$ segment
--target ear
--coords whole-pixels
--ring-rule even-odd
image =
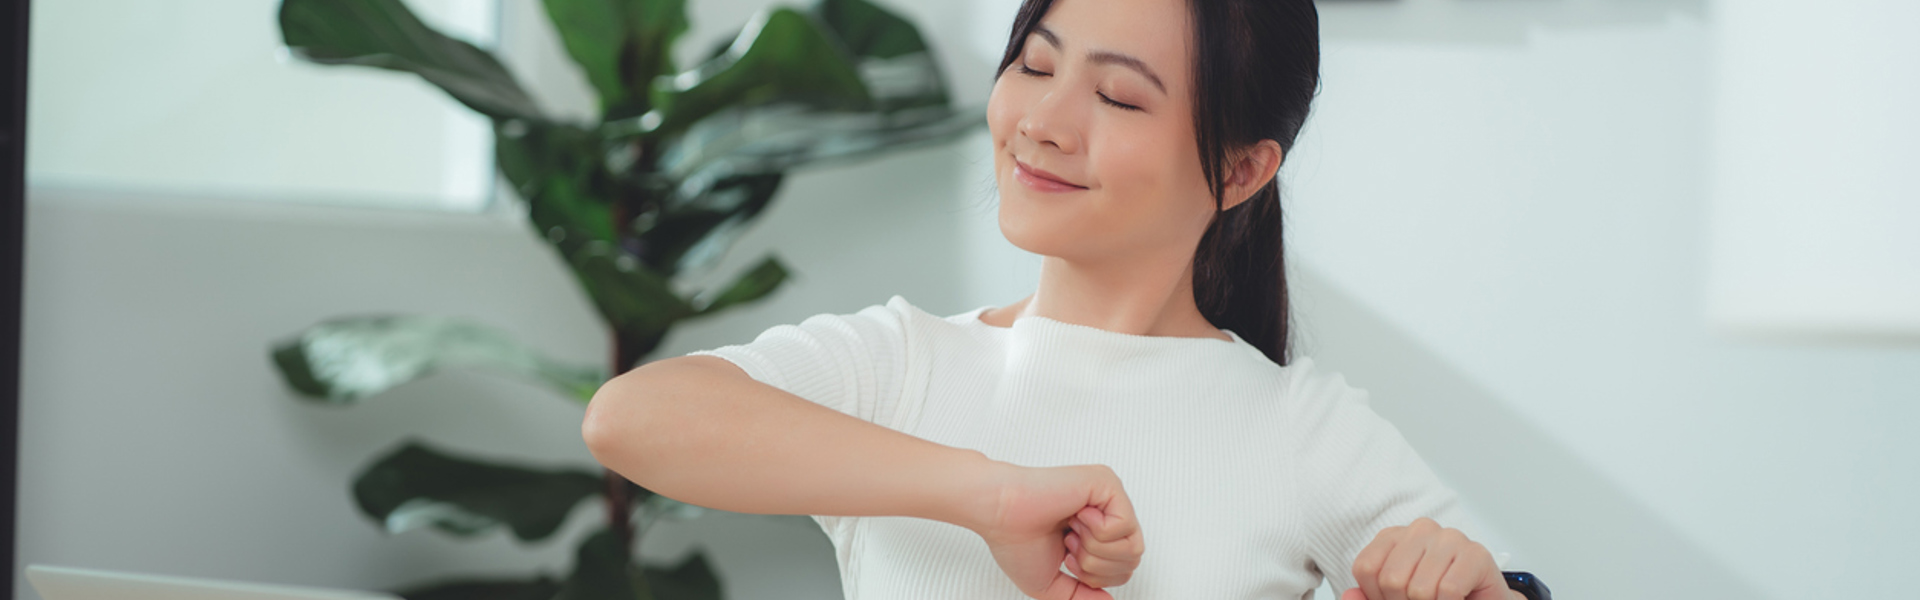
[[[1232,165],[1227,177],[1223,209],[1230,209],[1249,199],[1256,192],[1263,188],[1273,179],[1284,157],[1283,151],[1275,140],[1267,139],[1231,155]]]

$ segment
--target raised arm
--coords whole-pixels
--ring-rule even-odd
[[[943,521],[977,531],[994,518],[999,492],[1010,465],[995,462],[976,451],[940,445],[852,417],[751,379],[732,363],[709,355],[662,360],[624,374],[605,385],[590,401],[582,433],[593,455],[604,465],[644,487],[684,502],[735,512],[851,516],[909,516]]]
[[[604,465],[648,489],[685,502],[734,512],[850,516],[906,516],[938,520],[970,529],[981,536],[1003,571],[1028,596],[1050,600],[1112,600],[1100,587],[1124,584],[1137,566],[1144,547],[1133,511],[1116,475],[1103,465],[1031,468],[993,461],[980,452],[941,445],[850,416],[756,381],[728,361],[705,355],[658,361],[609,381],[591,400],[582,431],[591,452]],[[1078,579],[1058,571],[1064,561]]]

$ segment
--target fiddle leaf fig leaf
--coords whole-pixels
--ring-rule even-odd
[[[722,112],[701,121],[665,148],[657,165],[664,177],[678,180],[674,198],[700,198],[722,183],[740,178],[779,173],[810,164],[846,160],[952,140],[986,123],[984,110],[977,107],[958,109],[936,106],[889,113],[867,112],[819,112],[793,103]]]
[[[370,464],[354,481],[353,492],[360,509],[393,534],[428,526],[459,536],[473,536],[506,525],[522,541],[540,540],[555,532],[577,504],[600,493],[604,480],[595,472],[576,470],[553,470],[491,464],[452,456],[416,442],[410,442]]]
[[[599,94],[603,116],[609,120],[641,115],[648,109],[649,91],[654,78],[673,69],[672,45],[688,28],[684,0],[545,0],[544,5],[567,50]]]
[[[693,308],[672,289],[668,278],[643,263],[629,250],[597,241],[591,241],[575,247],[563,247],[562,251],[577,278],[610,326],[623,335],[641,337],[662,334],[675,322],[693,314]]]
[[[293,55],[311,62],[333,65],[361,65],[414,73],[450,94],[461,103],[495,119],[541,119],[538,106],[500,62],[490,54],[469,43],[444,35],[425,24],[399,0],[284,0],[278,15],[283,41]]]
[[[660,598],[666,600],[672,596],[655,596],[647,593],[646,581],[636,579],[631,571],[632,558],[629,550],[616,533],[609,529],[600,531],[588,537],[576,548],[574,569],[552,600],[615,600]]]
[[[674,196],[653,227],[641,233],[650,250],[650,261],[660,269],[679,274],[711,266],[765,208],[779,189],[784,177],[779,172],[727,179],[716,183],[700,182],[707,187],[694,196]]]
[[[670,567],[647,566],[636,569],[645,581],[653,598],[664,600],[719,600],[723,598],[721,582],[709,565],[703,553],[696,551],[691,553],[678,564]]]
[[[833,30],[846,48],[857,57],[892,58],[928,51],[928,47],[916,28],[909,21],[866,0],[817,0],[809,10]]]
[[[866,0],[818,0],[809,11],[833,31],[846,49],[857,59],[862,78],[879,107],[883,111],[947,104],[949,100],[943,77],[931,49],[911,22]]]
[[[445,581],[416,586],[401,590],[395,593],[406,600],[551,600],[561,588],[561,583],[553,578],[543,575],[532,579],[520,580],[463,580]]]
[[[671,78],[659,79],[653,89],[654,112],[639,119],[644,124],[638,130],[657,135],[675,133],[711,114],[733,106],[766,104],[777,101],[798,102],[825,109],[868,110],[874,103],[854,61],[832,34],[809,15],[787,8],[777,8],[757,15],[742,31],[725,53]]]
[[[614,232],[608,198],[589,187],[599,166],[601,143],[592,133],[572,125],[515,121],[495,128],[497,162],[503,174],[528,205],[530,224],[539,235],[557,244],[556,237],[581,242],[588,240],[613,240]]]
[[[740,276],[723,291],[709,300],[699,308],[699,314],[703,316],[713,314],[735,306],[756,301],[769,295],[788,279],[790,273],[776,258],[767,257],[758,265]]]
[[[586,401],[607,378],[602,370],[563,365],[542,356],[496,329],[459,319],[423,316],[363,316],[332,319],[311,327],[275,347],[272,358],[288,384],[303,395],[330,403],[349,404],[447,368],[479,368],[508,373],[550,385],[577,400]]]

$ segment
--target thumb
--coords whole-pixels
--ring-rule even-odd
[[[1467,600],[1507,600],[1520,597],[1520,595],[1511,591],[1506,584],[1505,577],[1497,570],[1490,573],[1479,585],[1475,590],[1468,594]]]
[[[1045,600],[1111,600],[1111,596],[1103,591],[1089,587],[1062,570],[1056,573],[1054,577],[1043,591],[1034,597]]]
[[[1351,588],[1342,594],[1340,600],[1367,600],[1365,597],[1363,592],[1358,588]]]

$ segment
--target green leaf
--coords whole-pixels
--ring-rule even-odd
[[[845,48],[857,58],[861,75],[880,110],[889,112],[909,108],[947,105],[949,98],[943,76],[931,49],[911,22],[866,0],[818,0],[809,11],[835,32]]]
[[[354,480],[353,493],[360,509],[395,534],[427,525],[455,535],[471,536],[505,525],[522,541],[540,540],[555,532],[578,503],[599,495],[604,479],[596,472],[573,470],[553,470],[491,464],[452,456],[413,441],[373,462]]]
[[[698,308],[701,315],[710,315],[735,306],[759,300],[775,291],[789,276],[789,272],[776,258],[768,257],[757,266],[740,276],[722,292]]]
[[[589,239],[611,241],[615,235],[610,211],[609,182],[595,179],[604,173],[602,142],[595,134],[575,126],[563,124],[515,121],[496,126],[496,158],[502,172],[529,207],[530,223],[538,234],[551,240],[556,236],[573,237],[579,243]]]
[[[629,550],[612,530],[603,530],[588,537],[577,548],[574,569],[554,600],[622,600],[653,597],[647,594],[644,582],[636,581],[630,572],[631,558]]]
[[[665,568],[649,566],[640,568],[652,597],[661,600],[720,600],[723,596],[721,583],[701,552],[695,551],[677,565]]]
[[[665,148],[657,165],[661,177],[679,182],[674,197],[696,197],[709,193],[718,182],[785,171],[815,163],[842,161],[952,140],[985,123],[985,111],[977,107],[960,110],[943,107],[928,107],[889,113],[822,112],[790,104],[727,111],[704,119]]]
[[[469,43],[446,36],[425,25],[400,0],[284,0],[278,16],[284,42],[294,55],[314,63],[362,65],[414,73],[439,87],[470,108],[496,119],[541,119],[539,107],[497,59]]]
[[[406,600],[551,600],[561,588],[561,582],[543,575],[531,580],[463,580],[445,581],[416,586],[399,591],[395,593]]]
[[[272,358],[288,384],[303,395],[335,403],[350,403],[448,368],[483,368],[521,376],[550,385],[575,398],[586,401],[606,379],[605,373],[599,369],[565,366],[545,358],[494,328],[453,318],[416,316],[366,316],[339,318],[322,322],[275,346]]]
[[[546,9],[569,53],[599,93],[603,115],[609,120],[641,115],[648,109],[650,86],[655,77],[673,69],[672,48],[674,41],[688,29],[684,0],[545,0]]]
[[[929,47],[911,22],[866,0],[818,0],[809,10],[832,29],[848,50],[856,56],[887,59],[929,51]]]
[[[643,337],[664,333],[674,322],[694,314],[693,308],[673,291],[667,276],[655,271],[626,249],[597,241],[591,241],[576,247],[562,248],[570,266],[600,313],[612,327],[624,335]]]
[[[651,228],[640,232],[649,248],[649,260],[656,268],[678,274],[713,264],[745,229],[770,203],[783,181],[783,174],[770,173],[728,179],[717,183],[689,182],[684,187],[704,186],[697,196],[670,198],[662,215]]]
[[[873,107],[873,100],[853,60],[828,30],[804,13],[783,7],[761,13],[745,27],[727,52],[691,70],[658,81],[653,88],[654,113],[642,118],[644,132],[672,134],[715,112],[738,105],[760,105],[778,101],[797,102],[821,108],[864,111]]]

